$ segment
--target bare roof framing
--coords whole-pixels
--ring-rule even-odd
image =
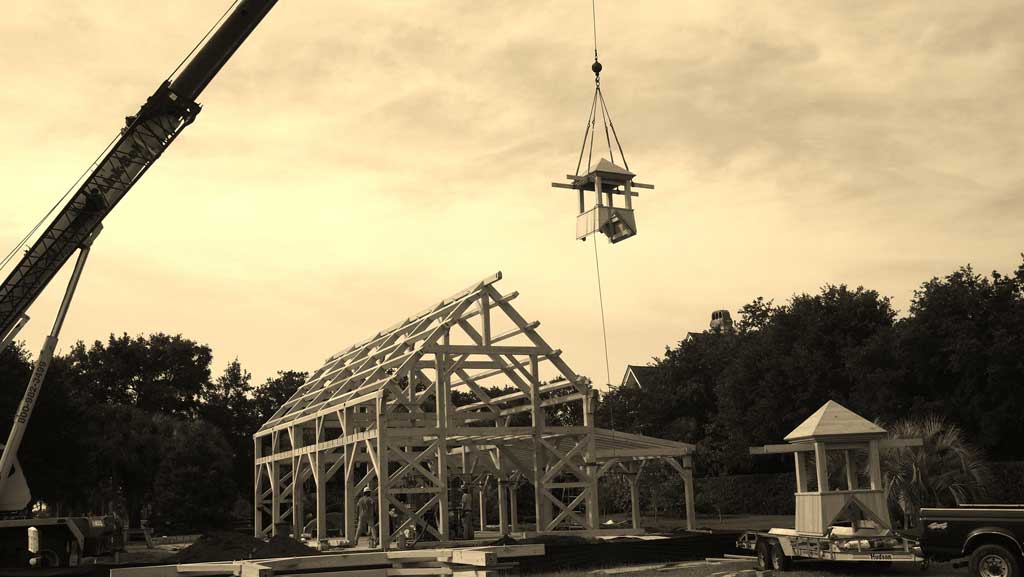
[[[576,374],[537,331],[540,323],[527,321],[511,304],[518,293],[501,294],[494,285],[502,278],[499,272],[375,335],[330,357],[254,435],[256,535],[274,534],[289,516],[295,532],[304,529],[303,492],[312,486],[317,495],[316,533],[326,535],[326,484],[342,482],[345,536],[353,537],[355,495],[367,487],[377,493],[383,548],[409,524],[448,540],[450,531],[448,505],[455,478],[482,493],[495,480],[500,507],[499,532],[505,534],[516,525],[517,515],[509,493],[523,481],[535,487],[537,532],[571,529],[599,531],[598,480],[604,473],[622,471],[636,475],[641,461],[665,458],[683,475],[688,512],[692,523],[692,445],[597,428],[594,422],[596,397],[589,380]],[[551,423],[550,410],[574,412],[578,418],[574,425]],[[453,405],[452,391],[464,391],[472,401]],[[512,391],[494,395],[485,389],[492,386],[511,386]]]

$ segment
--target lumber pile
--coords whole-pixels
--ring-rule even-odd
[[[110,577],[192,577],[219,576],[252,577],[382,577],[496,577],[516,571],[518,558],[544,555],[544,545],[494,546],[338,554],[186,564],[111,569]]]

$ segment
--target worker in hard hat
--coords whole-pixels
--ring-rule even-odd
[[[464,539],[473,539],[472,512],[472,496],[469,484],[465,484],[462,488],[462,493],[458,507],[460,520],[461,536]]]
[[[357,525],[355,538],[356,544],[367,529],[370,536],[370,546],[373,547],[377,541],[376,517],[377,513],[377,505],[373,494],[369,486],[363,488],[361,497],[356,501],[357,521]]]

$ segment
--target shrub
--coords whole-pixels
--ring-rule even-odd
[[[698,511],[702,513],[764,515],[779,515],[794,514],[795,510],[794,494],[796,482],[794,473],[777,473],[773,474],[754,474],[699,478],[695,482],[695,500]]]

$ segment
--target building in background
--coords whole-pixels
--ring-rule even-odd
[[[658,368],[654,366],[627,365],[627,367],[620,386],[634,385],[642,389],[644,385],[650,383],[656,376]]]

